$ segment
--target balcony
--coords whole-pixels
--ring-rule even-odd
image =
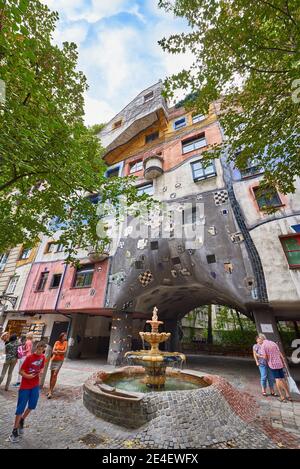
[[[163,159],[161,156],[157,155],[152,155],[145,159],[144,160],[144,178],[147,180],[152,180],[162,175],[163,173]]]
[[[103,261],[109,257],[110,255],[110,244],[105,244],[104,246],[101,242],[97,246],[91,247],[89,251],[88,252],[88,256],[89,260],[93,263],[95,263]]]

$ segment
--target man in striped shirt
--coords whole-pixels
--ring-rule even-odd
[[[283,369],[286,365],[285,360],[278,346],[275,342],[266,339],[266,338],[263,334],[259,334],[259,336],[263,341],[260,352],[263,358],[267,360],[268,365],[272,372],[275,379],[277,388],[280,395],[280,402],[286,402],[286,400],[291,401],[291,398]]]

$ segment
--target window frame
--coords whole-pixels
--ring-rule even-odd
[[[85,264],[76,269],[73,280],[72,284],[72,288],[91,288],[92,286],[95,270],[95,265],[93,264]],[[90,282],[89,284],[85,284],[85,278],[84,279],[84,284],[82,285],[76,285],[78,278],[79,275],[85,272],[86,270],[86,274],[85,277],[87,277],[91,273],[92,273],[91,277]]]
[[[193,137],[191,137],[181,141],[182,150],[182,154],[184,155],[193,151],[198,150],[207,146],[207,141],[204,132]],[[205,142],[199,146],[197,146],[198,141],[199,142]],[[192,146],[193,148],[186,150],[186,148]]]
[[[145,135],[145,144],[148,144],[158,139],[159,139],[159,130],[157,130],[147,135]]]
[[[197,115],[192,115],[192,124],[197,124],[195,123],[201,122],[206,119],[206,116],[203,114],[195,114]],[[202,119],[199,118],[202,117]],[[195,120],[196,119],[198,120]]]
[[[49,275],[49,271],[44,271],[46,272],[41,272],[40,275],[38,283],[35,291],[38,292],[44,292],[45,290],[45,289]],[[43,284],[42,280],[45,279],[44,283]]]
[[[193,181],[196,182],[200,182],[198,181],[209,179],[213,177],[216,177],[217,175],[216,167],[214,161],[209,166],[208,168],[204,168],[202,164],[202,160],[200,159],[198,160],[193,161],[189,164],[191,165]],[[196,171],[194,167],[195,164],[200,164],[202,168],[203,174],[203,176],[199,177],[201,176],[196,177],[195,173],[196,173],[197,169]],[[206,170],[210,167],[212,167],[214,172],[212,173],[207,173],[206,175]]]
[[[259,186],[256,186],[252,188],[252,189],[256,203],[260,212],[264,212],[269,209],[275,208],[279,208],[283,206],[284,206],[279,193],[278,192],[276,188],[272,188],[276,193],[279,203],[275,205],[267,205],[261,206],[259,202],[259,199],[265,196],[263,195],[258,198],[256,194],[256,193],[259,189]]]
[[[187,120],[186,116],[182,117],[181,117],[173,121],[173,129],[175,130],[179,130],[181,128],[185,127],[187,124]],[[182,124],[178,126],[177,124],[179,121],[183,121],[183,123]]]
[[[154,100],[154,91],[151,91],[149,92],[143,96],[144,100],[143,102],[146,103],[152,100],[153,98]]]
[[[154,195],[154,187],[152,183],[148,183],[140,186],[137,186],[137,191],[139,196],[140,195],[147,194],[151,196]],[[147,187],[151,187],[153,192],[152,193],[152,194],[147,193],[149,192],[143,192],[145,191],[140,192],[140,191],[142,188],[146,188]]]
[[[62,280],[62,273],[55,273],[57,274],[53,274],[51,280],[50,284],[49,289],[55,289],[59,288]],[[54,278],[60,276],[59,284],[56,286],[53,285],[54,281]]]
[[[143,170],[143,160],[141,159],[137,160],[136,160],[130,163],[129,164],[129,174],[134,174],[132,173],[138,172]],[[141,163],[141,167],[142,168],[138,169],[133,170],[134,167],[139,164],[140,162]]]
[[[14,293],[18,282],[20,278],[20,276],[16,275],[12,275],[14,276],[11,276],[7,287],[5,291],[6,294],[12,294]],[[16,282],[13,284],[13,280],[15,280],[16,278]],[[11,287],[13,286],[13,290]]]
[[[300,233],[291,233],[293,234],[284,235],[280,235],[279,238],[281,245],[287,261],[288,265],[291,270],[300,268],[300,264],[290,264],[289,258],[288,257],[287,252],[300,252],[300,243],[299,244],[299,250],[287,250],[285,245],[284,242],[284,241],[288,239],[293,238],[293,239],[298,238],[300,242],[300,239]]]
[[[4,270],[8,260],[9,254],[10,253],[6,252],[0,255],[0,272],[2,272]],[[3,263],[3,259],[4,257],[4,261]]]
[[[30,248],[22,248],[22,250],[18,259],[19,261],[24,260],[25,260],[29,259],[32,249]],[[26,257],[24,257],[24,254],[27,253]]]

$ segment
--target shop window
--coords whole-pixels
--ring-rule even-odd
[[[5,293],[8,294],[13,294],[15,290],[17,284],[20,277],[18,276],[15,276],[11,277],[7,288]]]
[[[197,182],[201,180],[216,176],[216,171],[214,163],[209,164],[208,166],[204,167],[200,159],[191,163],[192,173],[194,182]]]
[[[258,187],[257,187],[253,189],[258,206],[261,211],[271,208],[279,207],[283,205],[279,195],[276,190],[275,188],[262,189]]]
[[[159,138],[159,131],[156,131],[152,133],[145,136],[145,143],[147,144]]]
[[[74,282],[74,287],[79,288],[88,287],[92,285],[92,281],[94,272],[94,265],[86,265],[77,269]]]
[[[285,254],[288,262],[289,266],[291,269],[300,268],[300,234],[296,234],[294,235],[280,236],[280,240]]]
[[[185,126],[186,126],[186,118],[185,117],[175,120],[173,124],[174,130],[177,130]]]
[[[44,291],[46,283],[48,278],[49,272],[43,272],[41,274],[37,288],[38,289],[36,291],[40,292]]]
[[[183,140],[182,143],[182,153],[185,154],[192,151],[205,147],[207,144],[204,132],[203,134],[198,135],[188,139]]]
[[[24,260],[29,258],[31,251],[31,249],[29,248],[25,248],[27,249],[22,249],[19,259],[20,260]]]
[[[143,168],[143,161],[141,160],[137,161],[136,161],[130,164],[130,174],[134,173],[138,171],[141,171]]]
[[[137,194],[140,195],[144,194],[153,195],[154,191],[153,185],[151,184],[147,184],[142,186],[137,187]]]
[[[8,259],[8,253],[5,253],[0,255],[0,272],[4,270],[6,263]]]
[[[60,284],[61,280],[62,274],[54,274],[52,277],[50,288],[58,288]]]

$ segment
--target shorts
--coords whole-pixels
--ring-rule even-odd
[[[283,368],[281,369],[271,369],[273,375],[275,379],[281,379],[285,378],[285,374],[284,373]]]
[[[17,407],[15,415],[21,415],[25,412],[26,407],[28,403],[28,409],[33,410],[36,408],[38,402],[39,396],[39,392],[40,388],[41,387],[37,386],[31,389],[21,389],[19,390]]]
[[[52,371],[56,371],[57,373],[60,369],[63,363],[63,360],[57,360],[53,361],[52,359],[50,367],[51,372]]]

